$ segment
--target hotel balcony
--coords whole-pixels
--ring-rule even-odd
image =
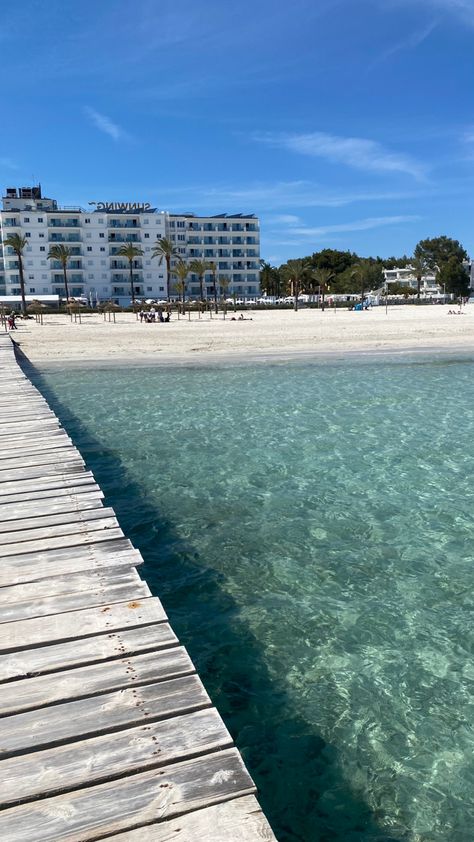
[[[123,234],[125,235],[109,232],[109,243],[130,243],[128,242],[136,243],[140,243],[139,237],[137,233]]]
[[[79,219],[48,219],[48,227],[59,228],[79,228]]]
[[[79,269],[82,270],[82,260],[69,260],[67,266],[67,270],[75,270]],[[60,261],[52,260],[51,263],[51,270],[62,270],[62,264]]]
[[[130,268],[128,261],[121,261],[112,259],[110,267],[113,270],[127,271],[129,274]],[[138,260],[134,260],[132,263],[132,269],[142,269],[142,261]]]
[[[48,239],[50,243],[66,243],[81,242],[81,236],[79,232],[75,233],[67,234],[53,233],[49,233]]]
[[[124,284],[128,281],[128,283],[130,279],[123,275],[119,275],[113,274],[111,279],[113,283],[117,283]],[[143,279],[141,274],[134,273],[132,277],[133,283],[142,283]]]
[[[133,220],[121,221],[108,219],[108,227],[115,229],[135,229],[140,227],[139,220]]]

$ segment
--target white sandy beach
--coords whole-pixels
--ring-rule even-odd
[[[100,314],[82,315],[82,324],[74,323],[65,315],[46,315],[42,326],[31,319],[27,322],[17,321],[18,329],[11,334],[31,362],[37,364],[112,362],[203,362],[211,358],[241,360],[257,357],[282,357],[315,354],[361,352],[400,352],[406,350],[474,351],[474,306],[468,305],[461,315],[449,315],[450,306],[393,306],[386,314],[383,306],[366,312],[301,310],[297,313],[290,311],[257,311],[244,313],[246,321],[232,321],[232,312],[224,320],[222,314],[211,319],[207,314],[200,319],[194,313],[191,320],[173,315],[170,324],[142,324],[131,314],[118,314],[115,322],[105,322]]]

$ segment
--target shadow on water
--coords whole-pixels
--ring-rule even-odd
[[[383,830],[363,798],[352,791],[341,773],[337,750],[314,731],[314,727],[292,713],[291,703],[284,685],[269,676],[260,644],[242,621],[238,606],[226,591],[223,577],[210,568],[189,543],[182,541],[173,528],[139,486],[130,479],[118,456],[87,430],[72,412],[63,406],[41,375],[18,350],[18,359],[25,372],[40,390],[67,430],[106,495],[106,505],[113,506],[125,534],[141,552],[145,561],[141,570],[153,593],[162,600],[174,630],[188,650],[207,689],[232,735],[258,787],[260,802],[280,842],[362,842],[366,840],[381,842],[400,842],[408,836],[395,838]]]

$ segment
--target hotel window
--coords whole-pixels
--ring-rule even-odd
[[[101,279],[107,279],[107,275],[106,273],[102,273],[101,277],[103,278]]]
[[[105,234],[103,233],[99,233],[99,237],[102,238],[106,237],[105,236]]]
[[[100,247],[100,251],[103,252],[105,251],[105,247]]]
[[[185,235],[183,234],[178,234],[177,237],[178,241],[185,241]]]
[[[86,234],[86,238],[91,238],[91,236],[92,236],[90,232],[87,232]]]
[[[27,263],[28,266],[33,266],[34,264],[35,263],[31,260],[28,260]]]
[[[164,286],[160,286],[159,289],[159,291],[163,292],[164,290]]]
[[[90,246],[88,246],[87,249],[87,251],[91,252],[92,251],[92,247]]]
[[[29,238],[31,237],[31,233],[29,232],[25,232],[25,237]]]
[[[105,266],[106,265],[106,261],[105,260],[101,260],[100,262],[101,266]]]
[[[144,236],[144,238],[148,238],[150,237],[149,233],[145,233]]]
[[[152,291],[152,287],[151,286],[147,286],[147,291],[150,292]]]
[[[40,218],[38,218],[38,223],[43,223],[43,218],[38,217]]]
[[[98,223],[101,224],[103,224],[104,221],[103,218],[99,218],[101,219],[98,219]]]
[[[169,224],[170,228],[174,228],[175,227],[175,223],[174,221],[170,221]]]
[[[48,293],[49,289],[48,291],[48,288],[43,288],[43,293]],[[42,276],[43,280],[46,276]]]
[[[152,276],[152,275],[151,273],[147,273],[146,277],[149,278],[153,277]]]
[[[144,219],[143,222],[143,224],[149,224],[149,220],[148,219]]]
[[[24,223],[28,223],[30,222],[30,218],[29,217],[25,217],[23,220]]]
[[[44,252],[45,250],[45,246],[40,246],[40,251]]]
[[[177,223],[177,227],[180,228],[184,228],[185,226],[185,222],[183,221],[178,221]]]
[[[39,233],[39,238],[44,238],[45,234],[44,236],[44,233]]]
[[[34,294],[36,290],[34,290],[36,289],[32,287],[28,289],[30,294]]]
[[[46,260],[42,260],[41,263],[42,266],[46,266],[47,265],[47,261]]]
[[[86,223],[90,223],[90,218],[85,218],[84,222]]]
[[[34,274],[29,274],[28,277],[29,280],[34,280]]]

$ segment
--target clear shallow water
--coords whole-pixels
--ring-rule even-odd
[[[280,841],[411,840],[471,842],[474,831],[473,637],[474,491],[474,362],[424,362],[276,365],[199,369],[70,370],[46,372],[41,386],[77,443],[118,515],[125,532],[145,555],[147,581],[163,601],[177,633],[188,648],[207,687],[233,735],[259,787],[261,801]]]

